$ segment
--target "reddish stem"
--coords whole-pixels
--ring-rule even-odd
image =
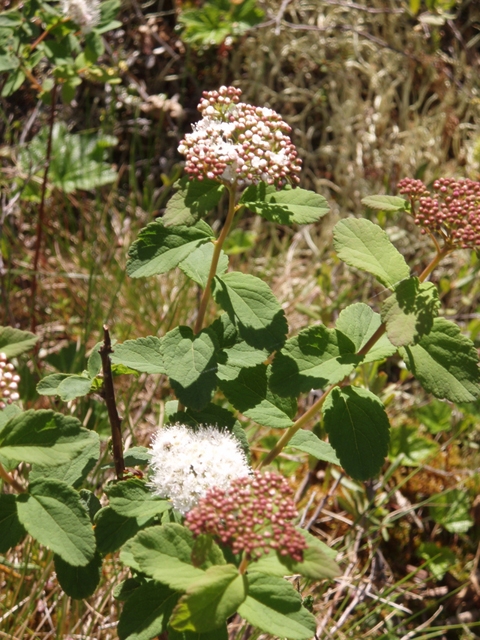
[[[55,108],[57,88],[57,84],[53,85],[51,97],[52,101],[51,107],[49,127],[49,133],[47,143],[46,155],[40,203],[37,222],[35,251],[33,263],[33,270],[31,290],[31,330],[34,334],[36,330],[36,316],[35,309],[37,293],[37,274],[41,251],[44,225],[45,211],[45,205],[47,186],[47,179],[51,161],[51,155],[53,134],[53,130],[55,119]]]

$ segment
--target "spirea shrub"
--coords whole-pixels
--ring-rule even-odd
[[[82,374],[48,374],[37,386],[38,393],[70,401],[99,391],[106,404],[111,427],[113,481],[100,488],[89,483],[89,471],[100,463],[99,436],[66,410],[24,410],[13,387],[18,381],[6,358],[13,359],[32,348],[37,337],[8,327],[0,328],[1,380],[5,381],[0,416],[0,553],[19,543],[27,533],[53,552],[57,578],[65,592],[73,598],[86,598],[98,588],[104,557],[118,551],[131,576],[114,590],[123,604],[117,632],[121,640],[191,637],[227,640],[229,619],[236,614],[260,633],[295,640],[310,640],[316,633],[316,618],[303,604],[301,592],[306,581],[331,579],[341,571],[328,548],[298,525],[292,493],[285,478],[266,469],[288,447],[298,455],[308,454],[361,482],[379,475],[389,449],[390,425],[379,382],[361,372],[375,371],[392,357],[433,397],[458,404],[480,399],[479,356],[474,344],[442,310],[434,278],[435,268],[457,248],[478,248],[478,211],[480,184],[466,180],[438,179],[430,190],[422,181],[405,179],[399,185],[401,196],[375,195],[363,199],[367,208],[413,216],[431,244],[431,252],[421,269],[411,269],[383,229],[369,220],[345,217],[334,226],[332,245],[340,261],[371,276],[379,286],[370,306],[360,301],[343,308],[333,326],[313,322],[292,336],[283,307],[264,280],[243,271],[234,271],[223,248],[233,226],[246,209],[276,224],[295,226],[320,222],[329,209],[325,197],[298,187],[301,164],[289,136],[290,128],[270,109],[241,103],[239,89],[224,87],[204,94],[199,106],[202,118],[180,144],[187,175],[179,180],[163,215],[143,228],[129,250],[126,271],[131,278],[157,277],[179,267],[200,295],[194,326],[182,325],[115,345],[106,326],[102,341],[93,349]],[[136,447],[123,451],[123,425],[116,407],[114,371],[162,375],[171,388],[164,423],[154,437],[151,449]],[[218,233],[206,221],[223,200],[228,204]],[[273,443],[268,452],[258,445],[257,432],[270,430]],[[325,440],[321,440],[311,429],[321,418]],[[258,424],[250,444],[243,426]],[[309,406],[304,397],[316,389],[315,400]],[[296,575],[295,586],[285,576]]]

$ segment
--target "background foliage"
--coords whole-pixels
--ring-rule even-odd
[[[410,264],[420,272],[429,256],[425,242],[406,217],[362,207],[361,199],[374,193],[394,194],[397,181],[404,176],[421,177],[427,184],[442,174],[480,179],[479,8],[474,1],[347,2],[294,0],[290,3],[213,0],[203,3],[131,2],[109,17],[119,23],[89,39],[91,53],[44,52],[24,74],[25,63],[2,62],[1,120],[2,150],[0,241],[1,324],[36,331],[40,343],[34,357],[20,356],[21,396],[26,408],[64,409],[60,400],[35,394],[35,383],[47,373],[70,372],[81,385],[88,357],[106,321],[120,342],[143,335],[164,335],[178,324],[192,324],[197,302],[181,271],[153,279],[125,278],[126,251],[142,227],[163,210],[182,169],[177,144],[197,116],[195,108],[202,91],[230,83],[241,87],[247,102],[270,105],[290,123],[304,164],[302,185],[326,196],[333,211],[314,226],[289,230],[276,222],[248,216],[235,231],[227,249],[239,270],[247,259],[250,273],[269,282],[282,304],[294,334],[310,320],[333,326],[340,310],[353,301],[374,305],[378,291],[369,277],[345,267],[331,250],[331,229],[337,220],[354,214],[369,217],[383,227]],[[386,369],[365,363],[361,375],[365,384],[385,401],[393,427],[388,461],[377,481],[364,484],[345,477],[335,465],[326,465],[290,449],[277,464],[296,483],[298,505],[310,531],[337,550],[344,575],[310,591],[319,626],[332,637],[419,638],[478,638],[479,582],[479,403],[468,402],[455,409],[448,403],[431,400],[407,373],[393,363]],[[61,558],[28,541],[0,559],[0,637],[116,637],[118,606],[111,588],[120,568],[114,552],[105,566],[101,590],[85,603],[66,598],[52,574],[62,572]],[[169,388],[161,371],[156,376],[116,377],[128,444],[145,444],[168,410]],[[460,251],[436,273],[445,316],[455,319],[479,348],[478,258]],[[52,158],[45,197],[44,237],[38,261],[37,293],[33,310],[31,296],[46,137],[51,115],[52,77],[58,81]],[[86,427],[98,431],[105,460],[109,460],[107,411],[99,397],[70,400],[69,411]],[[19,34],[17,23],[0,45],[10,51],[10,38],[20,38],[23,48],[41,32]],[[100,465],[88,473],[101,486],[112,473]],[[269,449],[272,435],[267,429],[255,437]],[[105,538],[102,552],[116,549],[116,543]],[[252,436],[257,426],[245,420],[246,431]],[[232,625],[232,637],[248,631]],[[314,427],[321,436],[328,423]],[[69,402],[68,383],[61,398]],[[33,61],[26,48],[22,58]]]

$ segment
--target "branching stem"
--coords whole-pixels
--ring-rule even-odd
[[[319,412],[331,390],[336,387],[343,387],[348,381],[348,375],[344,380],[330,386],[312,406],[299,418],[295,422],[282,436],[274,447],[259,464],[257,468],[261,468],[269,464],[280,454],[283,449],[297,432],[302,427]],[[442,259],[453,250],[447,246],[438,250],[436,255],[419,276],[420,282],[424,282],[431,273],[438,265]],[[357,355],[366,355],[384,334],[386,330],[386,326],[383,322],[363,347],[358,351]]]

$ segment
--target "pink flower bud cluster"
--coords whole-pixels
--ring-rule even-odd
[[[301,163],[296,150],[288,135],[292,128],[274,111],[267,108],[254,106],[239,102],[241,90],[223,86],[217,91],[204,92],[198,108],[203,117],[193,128],[193,132],[189,134],[181,141],[178,149],[180,153],[186,156],[185,170],[190,177],[200,180],[206,178],[243,187],[261,182],[281,186],[288,182],[298,185]]]
[[[459,248],[480,250],[480,183],[468,179],[458,180],[451,178],[440,178],[433,183],[434,194],[429,193],[422,181],[405,179],[400,182],[398,186],[401,193],[408,195],[412,201],[415,223],[422,228],[423,234],[427,231],[441,234],[447,243]]]
[[[303,551],[307,546],[305,539],[291,522],[297,515],[292,496],[293,492],[285,479],[280,475],[268,472],[264,474],[257,472],[252,476],[234,479],[228,489],[212,488],[186,516],[186,524],[195,535],[210,534],[221,543],[230,547],[235,554],[245,552],[248,559],[256,560],[273,549],[283,556],[289,556],[300,563],[303,559]]]
[[[425,184],[420,179],[405,178],[399,182],[397,186],[399,192],[409,197],[414,199],[422,197],[427,197],[431,195]]]
[[[6,405],[18,400],[20,396],[17,390],[20,379],[19,375],[15,373],[15,369],[13,365],[7,362],[6,354],[2,352],[0,355],[0,409],[4,409]]]

